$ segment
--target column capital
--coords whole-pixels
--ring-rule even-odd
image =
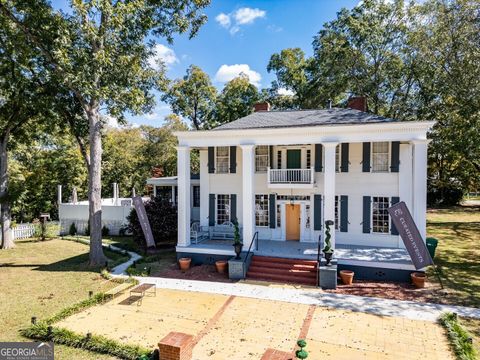
[[[415,140],[411,140],[410,142],[415,145],[421,145],[423,144],[428,145],[431,141],[431,139],[413,139]]]
[[[254,144],[242,144],[238,145],[240,146],[242,150],[253,150],[255,146]]]
[[[186,145],[179,145],[175,147],[177,151],[186,151],[190,150],[190,146]]]
[[[324,142],[320,143],[326,148],[335,147],[340,143],[336,141],[330,141],[328,142]]]

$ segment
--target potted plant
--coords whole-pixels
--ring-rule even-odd
[[[227,261],[223,260],[219,260],[215,262],[216,269],[218,273],[225,273],[226,271],[227,265]]]
[[[425,286],[426,274],[421,272],[414,272],[412,273],[411,274],[411,278],[413,283],[416,288],[424,288]]]
[[[304,349],[306,346],[306,341],[302,339],[301,339],[297,341],[297,345],[301,348],[295,352],[296,358],[299,359],[307,359],[308,355],[308,352]]]
[[[330,232],[330,226],[334,224],[333,220],[328,220],[324,222],[326,227],[325,236],[325,241],[323,251],[326,262],[326,265],[329,266],[333,255],[334,250],[332,247],[330,240],[331,237]]]
[[[342,281],[345,285],[350,285],[353,283],[354,273],[353,271],[347,270],[341,270],[340,273],[340,277]]]
[[[184,257],[186,258],[180,258],[179,261],[180,270],[183,272],[185,272],[189,269],[191,262],[191,258],[190,258]]]
[[[240,239],[240,232],[237,219],[233,222],[234,230],[234,242],[233,244],[236,255],[235,259],[237,259],[237,260],[241,258],[240,255],[242,251],[243,247],[243,244]]]

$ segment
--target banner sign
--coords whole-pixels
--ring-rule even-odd
[[[402,201],[388,208],[389,214],[403,241],[415,267],[418,270],[433,264],[433,260],[432,260],[425,243],[422,238],[420,233],[405,203]]]
[[[136,196],[132,198],[135,209],[145,237],[147,248],[156,247],[156,246],[151,229],[150,224],[148,219],[143,201],[141,196]]]

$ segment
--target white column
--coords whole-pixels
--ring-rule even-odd
[[[244,246],[247,250],[250,245],[255,229],[255,221],[254,210],[255,206],[254,199],[254,162],[255,158],[254,153],[254,145],[241,145],[242,153],[242,196],[243,238]]]
[[[174,206],[175,204],[175,186],[174,184],[171,188],[171,197],[172,195],[171,202]]]
[[[62,185],[57,185],[57,201],[59,205],[62,204]]]
[[[413,217],[420,232],[420,233],[424,240],[426,239],[426,218],[427,186],[427,150],[428,140],[421,139],[423,140],[416,140],[412,141],[413,145]]]
[[[178,237],[177,246],[190,246],[190,166],[190,148],[187,146],[179,146],[177,149],[177,165],[178,187]]]
[[[205,148],[204,150],[200,150],[200,222],[201,226],[209,226],[209,195],[210,191],[209,184],[209,179],[210,175],[208,172],[208,152]]]
[[[326,231],[325,221],[330,220],[335,221],[335,178],[336,174],[335,169],[335,165],[336,157],[335,157],[337,142],[330,142],[321,144],[324,146],[324,187],[323,191],[324,197],[324,224],[323,222],[324,237],[325,239],[325,229]],[[335,228],[333,224],[330,228],[331,240],[332,248],[335,249]]]
[[[408,143],[400,143],[400,163],[398,177],[398,182],[399,194],[400,201],[404,201],[407,207],[411,211],[413,211],[413,204],[412,200],[413,190],[413,159],[412,144]],[[405,248],[404,243],[398,235],[398,248]]]

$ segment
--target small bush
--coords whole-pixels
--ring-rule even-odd
[[[69,231],[69,235],[74,236],[77,234],[77,229],[75,223],[71,222],[73,223],[70,225]]]
[[[102,236],[104,237],[109,235],[109,231],[110,231],[108,227],[105,224],[102,228]]]
[[[144,203],[145,207],[155,241],[158,244],[169,240],[177,236],[177,208],[169,202],[164,200],[159,197],[156,197]],[[133,234],[134,241],[141,245],[144,248],[146,248],[146,241],[135,209],[133,209],[127,219],[129,222],[127,230]]]
[[[429,184],[427,195],[427,202],[428,206],[451,206],[458,205],[462,200],[464,195],[464,191],[460,188],[454,185],[442,187],[437,187]]]
[[[439,319],[440,324],[447,330],[448,337],[454,351],[458,359],[463,360],[473,360],[477,359],[477,355],[475,350],[473,346],[472,339],[471,335],[459,324],[458,319],[456,314],[452,313],[444,313]]]

